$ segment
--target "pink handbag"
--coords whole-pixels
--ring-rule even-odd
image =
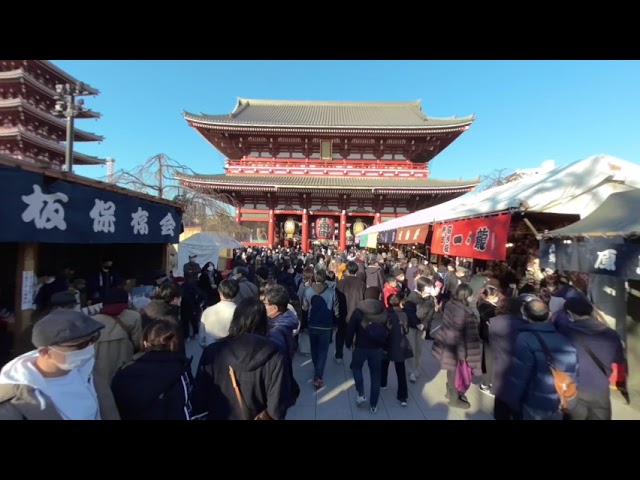
[[[459,393],[464,394],[468,390],[472,383],[473,375],[473,371],[466,360],[459,360],[456,370],[455,379],[455,388]]]

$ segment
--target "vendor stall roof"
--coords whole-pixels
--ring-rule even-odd
[[[634,189],[624,192],[612,194],[593,212],[581,220],[568,226],[542,234],[541,238],[558,237],[562,238],[571,237],[640,237],[640,219],[637,214],[640,209],[640,189]]]
[[[365,234],[418,225],[492,214],[522,208],[530,212],[564,214],[586,216],[596,208],[611,194],[635,188],[640,188],[640,166],[608,155],[596,155],[546,173],[529,177],[497,187],[478,192],[472,192],[440,205],[373,226],[361,233]]]

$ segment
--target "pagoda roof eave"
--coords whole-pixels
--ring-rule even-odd
[[[27,72],[22,69],[19,69],[2,72],[0,72],[0,82],[23,81],[32,87],[38,90],[46,95],[50,98],[55,98],[56,92],[40,82]],[[81,110],[76,117],[76,119],[85,119],[90,118],[97,119],[101,117],[100,113],[89,110]]]
[[[51,114],[35,107],[22,98],[17,98],[13,99],[8,99],[4,100],[0,99],[0,109],[7,108],[21,108],[44,120],[61,128],[66,129],[66,125],[64,121],[55,117]],[[102,136],[76,128],[74,130],[74,141],[95,141],[100,142],[104,140]]]
[[[15,138],[19,140],[23,139],[28,142],[56,152],[64,154],[65,152],[65,147],[55,142],[43,138],[19,128],[11,128],[13,129],[0,130],[0,138]],[[106,163],[107,160],[87,155],[75,151],[73,152],[74,162],[80,165],[101,165]]]
[[[461,181],[452,181],[425,179],[387,178],[347,177],[316,176],[312,177],[270,176],[228,175],[195,176],[176,173],[175,178],[180,181],[208,188],[235,190],[248,189],[261,189],[265,191],[292,191],[299,190],[303,192],[308,192],[310,188],[322,190],[341,191],[367,191],[373,194],[389,192],[397,193],[430,192],[455,192],[472,190],[480,183],[480,179]]]
[[[236,123],[221,121],[224,116],[198,115],[183,111],[183,116],[192,127],[197,128],[233,131],[274,131],[283,132],[287,131],[296,132],[334,132],[348,133],[352,131],[365,133],[370,132],[383,132],[413,134],[420,133],[442,133],[458,131],[467,129],[475,120],[475,114],[456,119],[431,119],[433,123],[428,125],[316,125],[253,123]]]
[[[99,95],[100,91],[96,89],[83,82],[81,82],[77,79],[54,64],[48,60],[35,60],[35,62],[47,69],[54,74],[62,78],[66,82],[73,86],[79,83],[83,83],[84,88],[86,93],[82,93],[78,96],[94,95]]]

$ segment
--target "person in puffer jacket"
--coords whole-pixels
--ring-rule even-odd
[[[532,295],[523,295],[521,315],[529,323],[522,327],[515,343],[511,365],[504,384],[503,400],[513,411],[521,414],[523,420],[563,420],[563,414],[560,410],[560,399],[554,384],[554,378],[549,367],[542,342],[549,351],[556,368],[570,376],[577,383],[578,360],[576,348],[569,338],[558,332],[549,320],[550,315],[549,308],[543,301]]]
[[[286,287],[279,285],[275,285],[265,288],[263,304],[264,303],[269,321],[269,326],[268,337],[278,348],[283,353],[285,360],[285,373],[289,378],[291,386],[291,399],[287,406],[288,407],[295,405],[300,392],[299,387],[293,375],[293,364],[292,362],[295,351],[295,345],[294,334],[299,328],[299,321],[295,313],[289,309],[289,303],[290,299]]]
[[[334,287],[328,287],[327,282],[327,275],[326,270],[322,269],[315,272],[315,278],[316,282],[306,289],[304,298],[303,309],[308,311],[308,325],[310,340],[312,361],[315,369],[314,380],[314,387],[319,388],[324,387],[323,376],[324,370],[332,337],[333,326],[338,324],[340,316],[340,309],[339,300]]]
[[[371,378],[370,384],[371,388],[369,402],[371,413],[376,414],[382,381],[382,366],[384,351],[387,341],[381,343],[370,335],[367,329],[369,324],[381,324],[390,331],[390,325],[389,315],[381,299],[381,290],[377,287],[368,287],[365,292],[365,298],[354,311],[347,326],[345,345],[348,349],[354,346],[351,367],[357,392],[356,405],[360,406],[367,401],[364,390],[363,368],[365,361],[368,365]]]

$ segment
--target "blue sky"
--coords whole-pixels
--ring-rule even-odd
[[[98,97],[86,99],[86,106],[102,114],[102,119],[77,121],[77,127],[105,136],[101,144],[78,144],[76,149],[86,154],[116,158],[116,169],[131,169],[157,153],[164,153],[202,174],[223,173],[224,158],[186,123],[181,114],[184,109],[193,113],[224,114],[233,110],[237,97],[294,100],[408,101],[421,99],[426,116],[463,116],[474,113],[477,119],[468,131],[431,162],[432,177],[442,179],[471,179],[498,169],[531,168],[550,158],[561,166],[594,154],[605,153],[636,163],[640,162],[640,143],[638,136],[640,105],[640,61],[266,61],[171,61],[53,60],[55,64],[101,91]],[[106,176],[106,167],[77,168],[78,173],[96,178]]]

